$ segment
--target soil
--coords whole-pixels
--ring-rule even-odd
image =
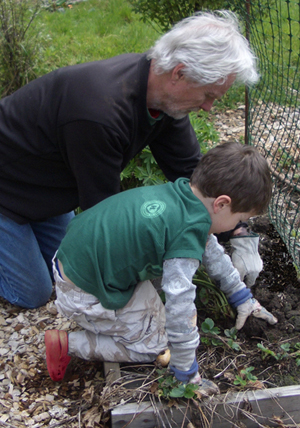
[[[243,329],[238,332],[236,340],[241,349],[239,353],[226,350],[222,347],[206,350],[210,356],[202,366],[204,376],[216,379],[221,391],[224,392],[234,387],[233,383],[241,370],[250,367],[255,367],[251,373],[263,383],[263,387],[273,387],[300,384],[300,365],[297,365],[297,357],[300,356],[300,352],[296,353],[300,348],[300,282],[297,276],[297,272],[285,246],[279,235],[269,221],[267,215],[251,219],[250,224],[252,230],[260,235],[260,241],[259,250],[264,266],[252,290],[254,297],[278,319],[278,323],[272,326],[265,321],[252,317],[248,318]],[[226,328],[234,327],[234,320],[220,319],[214,323],[222,331]],[[203,313],[199,321],[199,327],[206,316],[211,318],[211,314]],[[257,344],[262,344],[267,351],[262,351],[258,348]]]

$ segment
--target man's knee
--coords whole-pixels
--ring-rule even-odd
[[[37,308],[46,304],[49,300],[51,296],[53,288],[52,283],[50,276],[44,281],[34,284],[34,281],[28,283],[20,281],[20,284],[12,282],[6,275],[2,275],[1,268],[0,269],[0,295],[12,304],[23,308],[32,309]]]

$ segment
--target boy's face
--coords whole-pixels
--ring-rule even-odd
[[[212,220],[211,228],[210,229],[210,233],[215,233],[217,234],[222,232],[226,232],[235,228],[236,225],[240,222],[246,222],[250,217],[254,216],[255,212],[233,213],[231,211],[231,205],[229,204],[223,206],[219,211],[215,213],[211,216]]]

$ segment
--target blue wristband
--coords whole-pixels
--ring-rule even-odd
[[[191,367],[188,371],[184,371],[177,369],[173,366],[169,366],[170,371],[176,378],[178,380],[184,383],[188,383],[190,379],[194,377],[194,376],[198,371],[199,366],[198,365],[196,358],[195,359]]]

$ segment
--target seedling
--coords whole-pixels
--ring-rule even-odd
[[[195,392],[199,389],[199,385],[195,384],[184,384],[180,382],[174,377],[171,375],[169,375],[167,369],[157,369],[157,372],[160,376],[157,381],[158,387],[157,392],[159,396],[167,399],[170,398],[186,398],[188,399],[196,397]]]
[[[204,343],[207,345],[219,346],[223,344],[221,340],[220,341],[217,337],[220,333],[220,329],[214,325],[214,321],[210,318],[206,318],[204,322],[201,325],[201,330],[206,334],[210,335],[212,337],[209,337],[201,338],[202,343]]]
[[[237,330],[234,326],[233,328],[224,330],[225,335],[229,338],[227,341],[227,343],[233,350],[238,351],[240,350],[240,346],[239,345],[236,341],[237,337]]]
[[[239,375],[237,375],[235,380],[234,381],[234,385],[237,385],[243,388],[247,386],[249,383],[250,382],[255,382],[257,379],[257,377],[251,374],[253,373],[251,373],[254,369],[255,368],[251,366],[244,369],[240,370]]]

